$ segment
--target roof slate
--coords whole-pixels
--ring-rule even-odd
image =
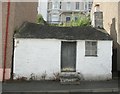
[[[112,39],[109,34],[104,31],[106,30],[99,30],[90,26],[76,27],[60,27],[54,26],[42,25],[34,23],[26,22],[25,22],[15,34],[14,37],[17,38],[32,38],[39,39],[37,38],[42,39],[58,39],[73,40],[112,40]]]

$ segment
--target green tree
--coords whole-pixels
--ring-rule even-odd
[[[37,17],[37,23],[40,24],[44,25],[48,23],[43,19],[43,18],[41,14],[38,14]]]
[[[62,24],[54,25],[52,26],[64,26],[62,27],[71,26],[89,26],[91,23],[90,19],[90,15],[86,16],[85,15],[83,16],[79,16],[77,20],[74,20],[74,19],[69,22],[66,22]],[[74,18],[73,16],[72,18]]]
[[[91,24],[90,17],[88,16],[79,16],[77,20],[72,20],[68,23],[71,23],[67,25],[69,26],[89,26]]]

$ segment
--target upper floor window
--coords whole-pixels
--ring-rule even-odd
[[[66,5],[68,11],[69,10],[71,9],[71,2],[67,2],[67,7]]]
[[[84,9],[87,10],[88,8],[88,4],[87,6],[88,2],[85,2],[84,5]]]
[[[85,41],[85,56],[97,56],[97,42],[95,41]]]
[[[80,3],[78,2],[76,2],[76,7],[75,5],[76,8],[75,9],[79,10],[80,8]]]
[[[92,6],[92,2],[89,2],[88,7],[89,10],[91,10]]]
[[[48,9],[51,9],[52,7],[52,2],[48,2]]]
[[[56,0],[53,5],[53,9],[58,9],[58,2]]]
[[[60,10],[62,7],[62,2],[60,2]]]
[[[66,22],[69,22],[71,20],[70,16],[67,16],[66,18]]]

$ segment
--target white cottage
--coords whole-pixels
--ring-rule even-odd
[[[45,77],[45,79],[52,79],[57,73],[66,72],[80,73],[84,79],[85,80],[104,80],[111,79],[112,77],[112,40],[110,36],[102,29],[97,29],[89,26],[85,27],[61,27],[49,26],[41,25],[33,23],[25,22],[22,26],[16,34],[15,33],[14,39],[15,43],[14,50],[14,62],[13,67],[14,79],[16,79],[20,77],[25,77],[29,79],[33,74],[36,79],[40,79],[41,77]]]

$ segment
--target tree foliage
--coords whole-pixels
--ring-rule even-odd
[[[63,24],[48,24],[43,18],[41,14],[38,14],[37,17],[37,23],[40,24],[45,25],[56,26],[60,26],[64,27],[69,26],[89,26],[91,23],[89,14],[88,16],[83,15],[85,16],[79,16],[77,19],[77,20],[72,19],[71,21],[62,23]],[[73,17],[72,16],[72,18],[73,18]]]
[[[41,14],[38,14],[37,17],[37,23],[40,24],[44,25],[48,23],[44,20],[44,19]]]
[[[69,22],[63,23],[62,26],[89,26],[91,24],[90,17],[88,16],[79,16],[77,20],[72,20]]]

